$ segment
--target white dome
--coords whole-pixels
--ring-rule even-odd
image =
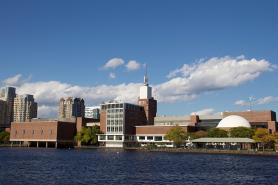
[[[217,124],[217,128],[229,128],[240,127],[244,127],[251,128],[251,126],[249,122],[244,118],[240,116],[235,115],[231,115],[231,116],[226,117],[220,121],[218,125]]]

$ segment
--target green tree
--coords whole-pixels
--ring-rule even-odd
[[[213,129],[209,129],[208,132],[208,137],[218,138],[227,137],[228,137],[228,132],[225,130],[217,128],[211,128]]]
[[[186,132],[183,128],[179,126],[176,126],[172,128],[166,133],[165,138],[168,140],[173,141],[175,146],[178,147],[180,147],[183,142],[184,144],[186,137],[187,139],[187,135]]]
[[[79,131],[75,137],[76,140],[81,142],[82,144],[87,145],[97,145],[98,143],[97,134],[101,134],[99,126],[95,126],[91,127],[87,127],[89,128],[83,127],[80,132]]]
[[[208,132],[201,130],[196,132],[195,132],[190,135],[192,139],[194,139],[206,137],[208,136]]]
[[[263,128],[257,128],[255,132],[253,138],[255,141],[261,144],[262,144],[263,150],[263,152],[266,146],[271,146],[273,149],[273,146],[275,142],[276,138],[275,135],[269,133],[267,129]]]
[[[254,134],[254,130],[250,128],[242,127],[234,127],[236,128],[231,128],[230,133],[230,137],[245,138],[252,138],[252,137]]]
[[[1,131],[3,132],[0,132],[0,143],[8,143],[10,138],[10,133],[5,131]]]

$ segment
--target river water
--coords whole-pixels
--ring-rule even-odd
[[[278,184],[278,157],[234,155],[200,154],[152,152],[132,151],[117,150],[85,149],[80,150],[74,149],[69,150],[36,148],[0,148],[0,184],[7,185],[19,184],[26,185],[47,185],[102,184],[186,184],[212,184],[210,185],[248,184],[252,185],[259,184]]]

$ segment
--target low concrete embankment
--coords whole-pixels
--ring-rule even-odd
[[[263,151],[245,150],[225,150],[201,149],[194,149],[176,148],[157,148],[153,149],[139,148],[124,148],[127,150],[138,150],[148,152],[167,152],[186,153],[194,153],[213,154],[228,154],[247,155],[255,155],[274,156],[278,156],[278,152],[272,151]]]

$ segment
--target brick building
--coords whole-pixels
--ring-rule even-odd
[[[30,122],[13,122],[11,125],[10,140],[12,143],[16,143],[21,145],[30,146],[35,146],[40,147],[38,146],[53,147],[61,147],[65,146],[70,147],[74,145],[74,137],[76,133],[76,122],[66,122],[54,120],[45,120],[35,119]]]

